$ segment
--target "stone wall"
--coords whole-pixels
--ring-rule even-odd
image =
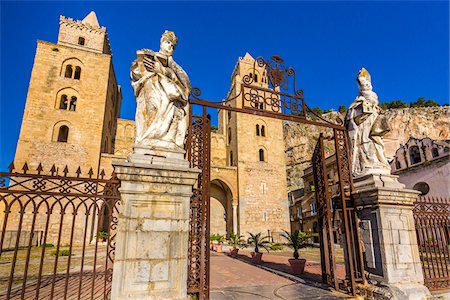
[[[450,107],[445,107],[412,108],[396,109],[391,109],[386,112],[390,118],[391,131],[383,137],[385,143],[386,155],[390,161],[401,144],[405,144],[410,137],[422,138],[428,137],[434,140],[446,140],[450,139]],[[304,169],[308,167],[319,135],[322,132],[331,135],[331,131],[314,126],[308,125],[298,124],[291,122],[283,122],[284,136],[286,148],[286,158],[288,185],[288,190],[294,190],[303,187],[303,183],[301,179]],[[343,115],[337,112],[323,115],[327,118],[333,119],[337,116],[344,119]],[[332,154],[333,146],[325,143],[326,155]]]

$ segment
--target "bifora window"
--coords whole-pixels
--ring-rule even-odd
[[[73,70],[73,69],[72,65],[67,65],[65,71],[65,78],[72,78]]]

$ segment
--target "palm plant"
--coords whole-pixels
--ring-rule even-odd
[[[304,232],[297,230],[291,233],[290,233],[285,230],[283,230],[282,236],[288,241],[287,246],[288,246],[294,249],[293,257],[296,259],[300,258],[299,257],[298,249],[305,248],[312,245],[308,240],[312,237],[317,236],[317,234],[307,234]]]
[[[216,234],[216,240],[220,246],[224,241],[225,239],[225,235],[220,234]]]
[[[259,248],[264,248],[268,253],[269,251],[269,249],[267,245],[268,244],[269,244],[268,238],[269,240],[269,236],[267,236],[261,237],[261,232],[257,234],[253,234],[249,232],[250,237],[248,238],[247,243],[250,245],[255,247],[255,253],[260,253],[259,250]]]
[[[230,232],[228,235],[228,239],[230,243],[230,245],[232,245],[234,249],[236,249],[240,246],[245,244],[245,241],[241,238],[243,238],[243,235],[240,235],[236,233]]]

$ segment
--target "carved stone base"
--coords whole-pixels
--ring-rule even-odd
[[[127,159],[128,162],[142,164],[158,165],[166,167],[189,167],[188,161],[184,159],[185,151],[180,149],[169,149],[163,148],[153,147],[133,146],[133,153]]]
[[[121,181],[121,212],[119,216],[116,240],[116,248],[112,286],[112,299],[161,299],[186,299],[187,291],[187,263],[189,219],[189,206],[192,188],[198,177],[199,170],[189,169],[186,161],[182,160],[182,153],[168,151],[136,149],[136,153],[130,156],[130,162],[114,163],[115,172]],[[164,165],[159,165],[154,162],[164,162]]]
[[[405,185],[397,181],[399,176],[395,175],[385,174],[369,174],[354,178],[354,185],[355,189],[359,189],[360,190],[366,188],[381,187],[396,188],[400,189],[405,188]]]
[[[360,288],[360,293],[365,299],[372,300],[417,300],[432,299],[430,294],[427,288],[422,285],[418,284],[394,284],[390,285],[378,284],[372,281],[370,284]]]
[[[418,191],[405,189],[403,184],[397,182],[397,176],[371,174],[354,179],[355,187],[353,194],[361,223],[360,227],[365,261],[365,270],[370,274],[369,278],[379,283],[377,289],[381,288],[392,297],[383,299],[412,299],[423,300],[430,296],[428,289],[423,284],[423,277],[412,210],[419,193]]]

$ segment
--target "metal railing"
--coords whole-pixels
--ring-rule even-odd
[[[417,236],[420,257],[422,265],[425,284],[430,290],[450,289],[450,238],[450,198],[428,197],[420,197],[415,203],[413,212]]]
[[[67,166],[59,176],[54,165],[47,173],[40,163],[35,172],[25,163],[21,170],[15,170],[11,163],[9,172],[0,172],[0,299],[108,299],[110,295],[115,244],[115,236],[120,196],[118,190],[120,182],[114,175],[111,179],[106,179],[103,171],[95,177],[91,168],[83,178],[79,167],[73,176],[69,176]]]

